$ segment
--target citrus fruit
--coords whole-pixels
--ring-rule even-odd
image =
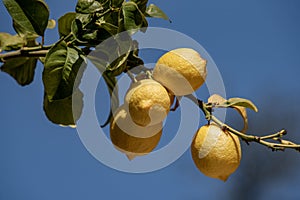
[[[201,127],[196,133],[191,146],[191,151],[193,160],[197,168],[205,175],[210,177],[219,179],[225,182],[231,174],[237,169],[240,163],[241,155],[241,149],[239,139],[237,136],[232,134],[227,131],[223,131],[219,126],[212,124],[214,125],[206,125]]]
[[[170,109],[171,104],[173,99],[170,94],[161,84],[156,81],[152,79],[143,79],[132,84],[127,93],[125,97],[125,102],[128,106],[129,111],[132,119],[135,123],[141,126],[153,125],[162,122],[167,115]]]
[[[117,149],[123,153],[125,153],[130,160],[137,156],[145,155],[149,153],[156,147],[160,140],[162,133],[162,122],[151,126],[147,126],[143,127],[138,125],[133,122],[127,110],[126,111],[126,106],[123,105],[117,109],[113,116],[112,122],[110,124],[110,137],[112,142]]]
[[[180,48],[168,52],[161,56],[157,62],[153,72],[153,78],[172,91],[175,95],[180,96],[186,95],[192,93],[200,87],[205,81],[207,73],[206,70],[206,60],[203,59],[198,52],[192,49],[188,48]]]

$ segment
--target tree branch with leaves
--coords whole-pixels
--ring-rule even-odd
[[[102,74],[110,93],[112,110],[116,109],[119,105],[118,92],[116,88],[118,76],[124,73],[128,73],[134,81],[136,75],[145,74],[149,78],[153,78],[152,69],[145,68],[143,60],[139,56],[138,41],[132,39],[132,35],[139,31],[146,32],[148,25],[147,17],[160,18],[170,21],[166,14],[157,6],[153,4],[148,4],[148,0],[78,0],[75,11],[66,13],[57,20],[59,36],[57,42],[47,45],[44,37],[46,29],[56,27],[56,22],[49,18],[49,6],[42,0],[2,0],[12,19],[12,25],[16,34],[0,32],[0,53],[1,71],[11,75],[22,87],[32,83],[37,63],[40,62],[44,67],[42,75],[44,87],[44,103],[43,108],[48,119],[53,123],[66,126],[75,126],[76,122],[80,117],[83,105],[83,94],[78,87],[88,59],[92,61],[95,66]],[[176,104],[174,110],[180,105],[179,100],[183,97],[188,98],[194,102],[204,114],[209,124],[214,123],[223,130],[238,136],[247,143],[255,142],[275,150],[284,150],[288,148],[300,151],[300,145],[282,138],[288,133],[284,129],[276,133],[260,137],[247,134],[248,122],[246,107],[258,112],[256,107],[250,100],[238,98],[225,99],[215,94],[205,103],[189,93],[189,95],[176,95]],[[238,111],[244,120],[244,127],[242,131],[237,130],[219,120],[214,116],[213,110],[232,108]],[[112,111],[104,125],[110,124],[112,118]],[[72,109],[73,100],[78,105],[76,110]],[[135,68],[134,75],[129,71]],[[99,44],[104,48],[98,49]]]

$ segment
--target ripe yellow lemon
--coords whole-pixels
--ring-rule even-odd
[[[179,96],[187,95],[192,93],[200,87],[205,81],[207,75],[206,66],[206,60],[202,58],[198,52],[192,49],[188,48],[180,48],[168,52],[161,56],[157,62],[153,72],[153,78],[162,84],[176,95]]]
[[[125,97],[125,104],[128,105],[128,109],[130,113],[132,120],[137,124],[141,126],[145,126],[157,124],[162,122],[167,115],[170,110],[170,107],[174,98],[170,94],[161,84],[154,80],[150,79],[143,79],[132,84],[127,93]]]
[[[162,122],[152,126],[146,126],[144,127],[136,125],[132,120],[124,105],[117,109],[113,116],[113,120],[110,124],[110,137],[112,142],[117,149],[123,153],[127,154],[128,159],[132,160],[134,157],[139,156],[145,155],[151,152],[158,144],[160,140],[162,133]]]
[[[193,160],[198,169],[205,175],[210,177],[219,179],[225,182],[231,174],[237,169],[240,163],[241,155],[241,149],[239,139],[237,136],[232,134],[225,130],[225,132],[216,125],[205,125],[200,128],[195,135],[191,147],[191,151]]]

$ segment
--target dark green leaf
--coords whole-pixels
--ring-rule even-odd
[[[71,26],[73,21],[76,17],[76,13],[72,12],[68,12],[70,13],[67,13],[58,19],[58,29],[60,36],[60,37],[65,36],[67,36],[71,31]]]
[[[111,102],[111,108],[110,113],[106,121],[101,127],[104,127],[109,123],[112,116],[112,111],[115,111],[119,106],[119,101],[117,84],[117,80],[113,74],[108,71],[106,71],[107,61],[108,59],[109,61],[108,55],[106,55],[107,52],[98,50],[97,53],[93,52],[91,53],[93,54],[88,55],[88,58],[95,66],[100,72],[101,73],[108,88],[108,89],[111,99],[110,104]]]
[[[122,8],[122,12],[123,18],[121,18],[121,24],[123,20],[123,23],[124,29],[130,33],[132,35],[143,27],[147,27],[148,25],[147,21],[144,15],[138,7],[136,3],[132,2],[127,2],[123,4]],[[141,31],[145,32],[145,29]]]
[[[116,35],[118,32],[118,26],[117,26],[112,23],[106,21],[104,17],[99,18],[96,22],[96,25],[100,28],[104,29],[112,35]]]
[[[118,35],[114,37],[112,37],[106,40],[99,45],[97,47],[88,57],[99,70],[103,70],[104,69],[108,71],[111,75],[116,76],[120,74],[126,70],[127,66],[126,67],[126,62],[132,48],[132,40],[130,36],[125,32],[123,33]]]
[[[127,70],[127,59],[129,55],[129,51],[128,53],[122,55],[115,60],[107,67],[107,71],[111,73],[112,75],[117,76],[121,74],[122,73]]]
[[[110,63],[106,70],[108,70],[112,75],[116,76],[120,74],[125,71],[126,67],[127,59],[129,55],[132,48],[132,40],[130,36],[127,34],[125,33],[117,35],[114,39],[115,39],[117,46],[117,47],[115,52],[111,52],[109,63]]]
[[[39,61],[43,64],[45,63],[45,57],[39,57]]]
[[[118,27],[110,23],[104,23],[100,25],[102,26],[101,27],[111,34],[112,35],[114,35],[118,33]]]
[[[15,58],[7,60],[1,67],[1,69],[2,71],[7,73],[13,77],[20,85],[24,86],[29,84],[33,81],[34,77],[35,70],[37,62],[37,58],[20,57],[19,58]]]
[[[76,15],[76,19],[77,19],[84,25],[86,25],[92,22],[93,20],[93,14],[81,14],[77,13]]]
[[[103,41],[112,36],[112,34],[107,31],[104,27],[102,28],[101,29],[97,23],[90,23],[84,26],[83,22],[80,19],[76,18],[73,22],[71,28],[72,33],[73,33],[77,40],[77,41],[86,45],[92,46],[96,46]]]
[[[75,37],[79,40],[78,37],[82,34],[83,30],[83,26],[82,22],[78,19],[76,19],[72,22],[71,27],[71,31]]]
[[[78,42],[82,44],[83,44],[85,43],[87,46],[88,42],[83,40],[82,35],[86,34],[83,29],[83,24],[80,19],[77,19],[77,18],[72,22],[71,29],[72,35],[74,36],[77,41]]]
[[[43,74],[43,81],[46,93],[49,100],[50,101],[54,100],[63,99],[69,96],[73,93],[73,88],[77,88],[78,84],[75,80],[82,63],[83,63],[83,59],[80,56],[78,50],[71,47],[68,47],[64,41],[62,41],[51,48],[49,52],[46,57]]]
[[[111,24],[117,27],[119,26],[119,12],[111,12],[107,13],[99,18],[99,20],[103,21],[103,22]]]
[[[67,125],[72,126],[74,126],[76,122],[79,118],[82,112],[83,104],[83,96],[82,92],[78,89],[74,91],[73,95],[67,97],[63,99],[51,101],[51,103],[48,99],[46,94],[45,93],[44,100],[44,106],[43,106],[45,114],[50,121],[56,124],[67,126]]]
[[[94,41],[98,39],[98,30],[94,30],[91,32],[86,32],[86,33],[82,35],[80,39],[83,41],[91,41],[95,40]]]
[[[32,32],[23,27],[14,21],[13,22],[13,26],[14,30],[18,33],[18,35],[26,39],[33,40],[34,40],[40,36],[34,32]]]
[[[121,7],[123,2],[125,1],[123,0],[111,0],[111,4],[113,8],[120,8]]]
[[[48,24],[49,12],[49,10],[47,4],[42,0],[3,0],[5,6],[16,24],[22,28],[17,29],[19,30],[23,30],[23,34],[27,34],[27,32],[32,34],[36,34],[42,36],[44,35],[44,32]]]
[[[258,112],[258,109],[257,108],[250,100],[241,98],[231,98],[229,99],[222,104],[218,105],[221,107],[232,107],[239,106],[251,109],[255,111],[256,112]]]
[[[131,0],[131,1],[136,3],[137,4],[139,9],[140,9],[142,13],[145,13],[148,1],[149,0]]]
[[[166,14],[157,6],[153,4],[151,4],[147,7],[146,12],[146,17],[161,18],[167,20],[169,20],[170,22],[170,20]]]
[[[127,60],[127,66],[129,70],[130,70],[138,66],[144,65],[144,63],[142,59],[138,56],[139,52],[138,43],[135,39],[133,42],[133,46],[132,49],[133,49],[130,53]]]
[[[0,52],[5,51],[15,50],[19,49],[24,46],[25,42],[22,37],[18,36],[19,35],[14,35],[14,36],[8,33],[6,33],[0,32]]]
[[[76,12],[79,13],[87,14],[101,11],[104,9],[101,3],[95,0],[78,0],[76,7]]]

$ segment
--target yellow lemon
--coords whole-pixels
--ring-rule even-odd
[[[160,140],[162,133],[162,122],[151,126],[144,126],[146,127],[139,126],[133,122],[127,110],[126,111],[126,106],[123,105],[117,109],[113,116],[113,120],[110,124],[110,137],[112,142],[118,150],[127,155],[128,159],[132,160],[134,157],[139,156],[145,155],[151,152],[158,144]]]
[[[170,110],[170,107],[174,98],[170,94],[161,84],[154,80],[150,79],[143,79],[132,84],[127,93],[125,97],[125,102],[128,107],[132,120],[137,124],[141,126],[145,126],[157,124],[162,122],[165,118]]]
[[[192,93],[200,87],[205,81],[207,73],[206,68],[206,60],[203,59],[198,52],[192,49],[188,48],[179,48],[166,53],[162,56],[161,56],[157,62],[153,72],[153,78],[159,82],[175,94],[175,95],[180,96],[187,95]]]
[[[241,149],[239,139],[237,136],[232,134],[227,131],[223,131],[221,128],[216,125],[205,125],[200,128],[195,135],[191,147],[191,151],[193,160],[195,164],[200,171],[207,176],[225,181],[226,181],[231,174],[237,169],[240,163],[241,155]]]

